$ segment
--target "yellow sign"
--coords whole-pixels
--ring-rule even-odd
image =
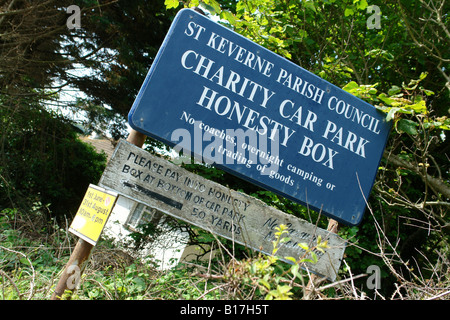
[[[91,184],[86,193],[75,217],[69,229],[69,231],[95,246],[114,206],[117,198],[117,193],[112,192]]]

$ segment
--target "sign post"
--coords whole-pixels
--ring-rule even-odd
[[[99,223],[95,223],[95,217],[93,222],[94,228],[89,227],[86,211],[92,219],[89,212],[94,205],[99,206],[96,200],[88,198],[87,193],[82,203],[76,217],[72,223],[70,231],[76,234],[80,237],[63,271],[52,295],[50,300],[60,300],[66,290],[75,290],[78,283],[89,259],[96,242],[100,235],[107,218],[103,220],[99,229]],[[140,147],[144,144],[146,136],[140,133],[132,130],[127,140],[131,143],[135,144]],[[103,207],[101,205],[99,209],[107,209],[107,217],[115,204],[117,194],[108,191],[104,193],[115,198],[109,200],[112,201]],[[98,188],[93,187],[94,193],[98,192]],[[84,214],[78,215],[82,209]],[[91,201],[90,205],[86,202]]]

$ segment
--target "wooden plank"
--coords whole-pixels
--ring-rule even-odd
[[[317,227],[313,224],[276,209],[255,198],[230,189],[192,173],[166,160],[152,155],[144,150],[121,139],[98,185],[109,188],[122,195],[155,208],[165,213],[218,235],[267,254],[272,252],[275,228],[282,224],[288,225],[290,241],[282,245],[277,254],[281,258],[289,256],[299,258],[304,252],[297,244],[301,243],[315,245],[317,236],[327,239],[330,247],[324,254],[317,252],[318,262],[307,266],[310,271],[334,281],[338,272],[345,248],[345,241],[335,234]]]

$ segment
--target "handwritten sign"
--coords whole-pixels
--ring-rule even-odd
[[[69,229],[69,231],[95,246],[100,236],[112,210],[115,204],[117,197],[117,193],[106,190],[91,184],[88,189],[73,221]]]
[[[184,9],[178,13],[129,113],[129,123],[134,129],[168,144],[188,155],[192,154],[208,163],[214,163],[219,167],[251,182],[323,213],[345,224],[357,226],[361,221],[391,126],[374,107],[289,61],[190,9]]]
[[[330,279],[334,280],[342,259],[345,248],[345,241],[335,234],[317,227],[313,224],[282,212],[268,205],[257,199],[230,189],[192,173],[164,159],[156,157],[145,151],[121,139],[98,184],[106,188],[110,188],[122,195],[155,208],[165,213],[218,235],[267,254],[271,254],[275,228],[281,224],[287,225],[291,240],[282,246],[277,255],[283,258],[289,256],[297,258],[304,254],[304,250],[299,247],[297,243],[307,243],[312,247],[317,243],[316,238],[320,235],[323,239],[327,239],[330,246],[324,253],[316,252],[319,259],[316,265],[307,265],[312,271]]]

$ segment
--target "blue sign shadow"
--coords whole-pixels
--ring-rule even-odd
[[[187,155],[193,154],[199,159],[217,166],[251,182],[311,208],[347,225],[356,225],[361,222],[391,127],[383,115],[372,106],[315,75],[223,26],[190,9],[183,9],[178,13],[129,113],[129,124],[136,130],[164,142]]]

